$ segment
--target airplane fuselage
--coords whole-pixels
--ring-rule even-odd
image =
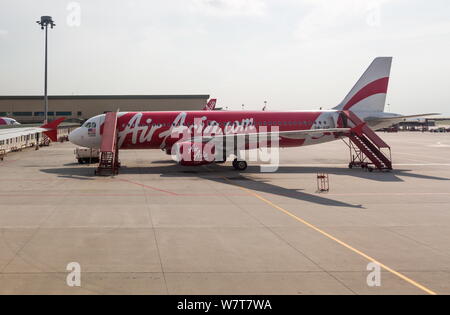
[[[118,114],[118,147],[123,150],[138,149],[168,149],[188,132],[193,136],[210,135],[227,135],[247,133],[251,134],[278,131],[290,131],[328,129],[342,127],[339,118],[339,111],[304,111],[282,112],[253,112],[249,111],[227,112],[207,112],[203,111],[187,112],[130,112]],[[81,146],[92,148],[100,148],[105,115],[99,115],[88,120],[83,126],[72,133],[70,138],[72,142]],[[280,137],[279,142],[279,147],[292,147],[322,143],[338,139],[335,134],[330,133],[319,136],[304,136],[297,139]]]

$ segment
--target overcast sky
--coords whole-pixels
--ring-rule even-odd
[[[1,0],[0,5],[0,95],[42,95],[43,81],[43,33],[35,22],[42,15],[52,15],[58,26],[50,34],[49,94],[209,94],[219,99],[219,105],[237,109],[244,103],[247,109],[261,109],[266,99],[271,110],[279,110],[331,108],[341,101],[373,59],[378,56],[395,56],[388,100],[392,111],[405,114],[435,111],[450,114],[450,1],[446,0],[148,0],[81,0],[77,1],[53,0]]]

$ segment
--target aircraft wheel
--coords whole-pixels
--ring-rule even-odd
[[[237,160],[233,162],[233,166],[236,170],[241,171],[245,171],[248,167],[248,165],[246,161],[237,161]]]

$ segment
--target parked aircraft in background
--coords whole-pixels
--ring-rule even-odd
[[[423,115],[406,116],[384,112],[392,62],[392,57],[382,57],[375,59],[367,70],[339,105],[330,110],[296,111],[285,112],[249,111],[220,111],[152,112],[123,112],[117,114],[117,149],[162,149],[171,155],[175,144],[191,146],[191,151],[196,152],[195,148],[203,148],[213,141],[218,148],[226,139],[245,137],[244,146],[225,152],[225,159],[238,151],[265,146],[259,143],[255,144],[248,139],[249,135],[276,137],[278,141],[276,145],[280,147],[293,147],[313,145],[333,141],[354,135],[361,135],[364,131],[376,136],[370,128],[375,130],[388,127],[409,118],[427,116]],[[100,115],[90,119],[80,128],[72,132],[69,137],[70,141],[79,146],[97,149],[101,147],[105,115]],[[181,159],[180,164],[191,166],[224,161],[203,157],[194,161]],[[237,158],[232,165],[238,170],[246,170],[247,162]],[[391,168],[388,162],[379,162],[379,168]],[[367,145],[361,140],[358,144],[362,149]],[[271,147],[270,141],[264,145]]]
[[[15,120],[10,118],[0,117],[0,126],[9,126],[20,125],[20,123],[19,123]]]

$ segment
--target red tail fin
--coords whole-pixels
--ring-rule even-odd
[[[47,129],[48,130],[43,133],[47,136],[54,142],[56,142],[58,141],[57,136],[57,129],[60,124],[65,120],[65,117],[64,117],[42,126],[41,128],[43,129]]]
[[[206,111],[213,111],[215,109],[217,101],[217,99],[211,99],[208,103],[203,110]]]

